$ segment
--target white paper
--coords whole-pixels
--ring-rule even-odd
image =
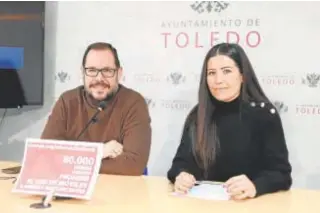
[[[197,198],[208,200],[229,200],[230,197],[225,188],[224,189],[222,184],[212,183],[200,183],[199,185],[195,185],[195,186],[191,188],[187,194],[182,196]]]

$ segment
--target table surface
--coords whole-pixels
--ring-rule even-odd
[[[220,212],[227,213],[231,212],[242,213],[275,213],[279,212],[284,213],[320,213],[320,191],[301,189],[292,189],[286,192],[280,192],[259,197],[259,198],[239,202],[233,201],[209,201],[193,198],[179,197],[171,195],[172,187],[165,177],[141,176],[132,177],[128,176],[100,175],[97,182],[92,199],[88,201],[84,200],[56,200],[51,202],[52,206],[46,209],[35,209],[29,208],[30,204],[39,202],[42,197],[20,194],[11,192],[13,185],[12,180],[0,180],[0,186],[1,212],[20,213],[48,212],[49,213],[77,213],[88,212],[92,213],[96,212],[129,213],[189,213],[194,213],[199,210],[202,213],[208,212],[213,213]],[[0,169],[19,165],[18,163],[10,162],[0,162]],[[14,176],[5,174],[0,172],[2,176]]]

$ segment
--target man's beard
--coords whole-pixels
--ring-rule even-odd
[[[105,98],[101,100],[98,100],[93,97],[92,92],[86,88],[86,92],[89,94],[90,98],[91,98],[98,101],[107,101],[113,98],[118,91],[119,87],[119,85],[118,85],[114,88],[113,88],[109,91],[107,93]]]

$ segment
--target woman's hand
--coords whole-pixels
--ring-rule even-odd
[[[181,172],[176,178],[175,180],[174,187],[175,192],[183,194],[187,193],[189,189],[191,189],[194,185],[196,181],[195,177],[191,174],[185,172]]]
[[[255,186],[249,178],[245,175],[238,175],[240,176],[235,176],[226,181],[224,185],[230,195],[232,199],[237,200],[243,200],[249,198],[254,198],[256,194],[256,190]]]

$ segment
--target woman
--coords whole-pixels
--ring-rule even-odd
[[[290,189],[292,182],[291,173],[292,169],[288,159],[288,152],[280,117],[264,93],[258,82],[251,64],[244,51],[238,44],[221,43],[213,47],[206,55],[201,76],[198,103],[188,116],[186,120],[181,141],[168,174],[168,178],[174,185],[175,192],[185,193],[194,185],[196,180],[208,180],[222,182],[233,200],[240,200],[256,197],[268,193]]]

